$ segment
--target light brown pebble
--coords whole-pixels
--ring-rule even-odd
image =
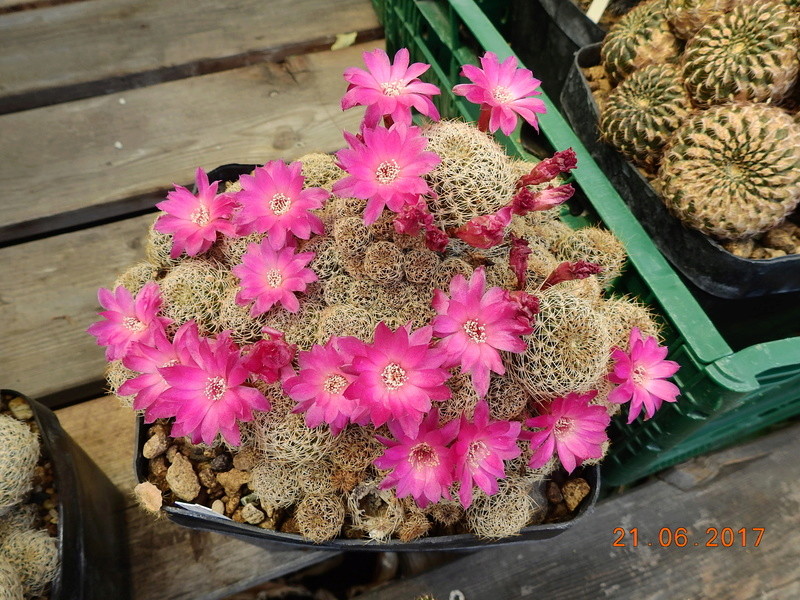
[[[235,521],[241,523],[245,523],[244,519],[242,515],[242,510],[241,508],[237,508],[233,513],[230,518]]]
[[[198,470],[198,477],[201,484],[202,485],[210,490],[218,485],[216,475],[207,465],[207,463],[202,463]]]
[[[212,503],[211,508],[216,513],[223,515],[225,514],[225,504],[222,500],[218,499]]]
[[[150,463],[150,473],[158,479],[162,479],[166,477],[166,474],[168,467],[165,456],[161,456],[151,460]]]
[[[242,516],[246,522],[255,525],[257,525],[262,522],[265,518],[265,514],[258,508],[253,504],[251,503],[246,505],[242,509]]]
[[[233,458],[233,464],[234,468],[243,471],[249,471],[257,465],[259,457],[256,449],[250,446],[243,446]]]
[[[169,447],[169,440],[163,432],[164,431],[157,431],[155,435],[151,436],[145,443],[143,447],[142,453],[145,458],[152,459],[166,452]]]
[[[237,493],[230,496],[226,502],[225,509],[225,515],[231,516],[239,507],[241,495]]]
[[[191,501],[195,499],[199,493],[201,488],[199,481],[196,474],[193,469],[190,461],[180,453],[176,453],[172,463],[167,471],[166,480],[172,490],[179,499],[186,501]]]
[[[242,486],[250,481],[250,473],[235,468],[227,472],[217,474],[217,481],[224,487],[225,491],[229,496],[237,493]]]
[[[575,478],[569,480],[562,486],[561,491],[568,508],[570,511],[574,511],[583,499],[589,495],[591,489],[588,483],[583,478]]]
[[[23,421],[33,419],[33,412],[29,404],[22,397],[15,397],[8,402],[8,408],[16,419]]]
[[[163,500],[161,491],[153,484],[149,482],[143,482],[136,485],[134,489],[134,496],[141,507],[147,511],[153,513],[159,513]]]
[[[166,451],[166,457],[169,462],[173,462],[175,460],[175,456],[179,453],[179,449],[177,445],[171,445]]]

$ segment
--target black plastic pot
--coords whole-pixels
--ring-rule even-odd
[[[536,78],[542,81],[542,88],[557,105],[575,54],[581,47],[601,41],[605,34],[604,30],[587,18],[583,12],[570,0],[513,0],[510,18],[505,26],[501,25],[510,44],[525,65],[532,70]]]
[[[749,298],[800,291],[800,254],[762,260],[741,258],[729,253],[718,242],[696,230],[688,228],[670,213],[661,199],[643,175],[611,146],[601,140],[598,128],[599,111],[581,69],[600,64],[600,43],[584,47],[576,54],[561,95],[561,109],[578,136],[663,254],[683,275],[704,292],[720,298],[735,299]]]
[[[123,496],[91,459],[61,427],[55,414],[43,405],[14,391],[4,389],[0,393],[12,397],[21,396],[30,404],[40,431],[43,452],[53,463],[56,490],[58,495],[59,525],[59,571],[51,589],[50,600],[106,600],[114,598],[123,600],[130,597],[126,538],[124,522],[125,503]]]
[[[600,466],[593,466],[574,473],[587,481],[593,491],[582,502],[573,518],[564,522],[534,525],[522,529],[519,535],[499,540],[486,541],[469,534],[462,534],[421,538],[411,542],[396,541],[380,542],[374,540],[337,538],[323,543],[314,543],[299,535],[264,529],[256,526],[237,522],[220,515],[208,514],[212,511],[193,510],[174,504],[165,505],[162,509],[170,520],[178,524],[192,529],[224,534],[256,545],[269,547],[277,544],[349,551],[390,551],[394,552],[411,551],[452,551],[473,550],[496,546],[549,539],[564,532],[592,512],[597,501],[600,489]],[[137,419],[135,472],[138,482],[146,482],[148,475],[148,461],[141,453],[147,438],[147,427],[141,416]]]

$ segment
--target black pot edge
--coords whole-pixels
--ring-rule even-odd
[[[696,230],[689,229],[671,214],[644,176],[615,150],[600,140],[597,126],[599,111],[580,69],[599,64],[600,42],[583,47],[577,52],[561,97],[562,111],[583,143],[601,167],[664,256],[695,285],[705,292],[723,299],[754,298],[774,294],[783,294],[800,291],[800,255],[791,255],[770,259],[758,260],[738,257],[725,250],[718,242]],[[786,277],[793,272],[795,277]]]
[[[29,403],[40,431],[42,448],[53,464],[59,511],[59,570],[51,588],[51,600],[106,600],[111,597],[123,600],[130,598],[127,538],[124,519],[125,501],[122,494],[84,451],[62,428],[54,412],[39,402],[15,390],[3,388],[1,393],[22,397]]]
[[[239,523],[223,517],[202,516],[175,504],[166,505],[163,509],[170,520],[185,527],[228,535],[259,546],[289,545],[320,549],[355,551],[468,551],[504,545],[549,539],[566,531],[593,511],[600,493],[600,465],[593,465],[576,474],[584,477],[592,489],[590,496],[584,499],[574,517],[570,521],[529,526],[523,529],[518,536],[496,540],[483,540],[470,534],[462,534],[424,538],[410,542],[339,539],[321,543],[314,543],[298,535],[263,529],[253,525]],[[146,428],[142,416],[138,414],[136,424],[134,466],[137,482],[147,482],[148,470],[147,460],[142,455],[142,449],[147,439]]]

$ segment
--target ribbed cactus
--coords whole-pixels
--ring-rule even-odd
[[[604,106],[600,126],[602,136],[628,158],[651,171],[656,168],[663,147],[672,133],[686,119],[691,107],[690,100],[681,80],[679,69],[674,64],[648,65],[633,73],[610,93]]]
[[[687,41],[709,22],[730,11],[740,0],[667,0],[665,14],[676,36]]]
[[[623,17],[606,35],[601,50],[601,60],[612,82],[619,82],[635,70],[649,64],[657,64],[675,60],[680,50],[679,43],[673,34],[665,17],[664,11],[667,0],[650,0],[639,5]]]
[[[800,61],[798,57],[798,18],[781,0],[764,0],[759,2],[742,2],[731,11],[706,25],[687,43],[683,57],[683,74],[686,86],[695,103],[701,107],[733,101],[780,101],[789,94],[797,78]]]
[[[761,233],[780,223],[800,202],[800,128],[789,115],[779,108],[763,104],[718,105],[694,116],[676,132],[665,152],[658,177],[663,199],[670,211],[690,226],[721,239],[741,239]]]
[[[22,499],[29,490],[35,466],[39,457],[39,447],[38,436],[30,430],[27,424],[7,415],[0,415],[0,475],[0,515],[5,513]]]
[[[24,600],[24,595],[22,583],[14,567],[6,560],[0,559],[0,600]]]
[[[59,563],[57,539],[49,536],[46,530],[25,530],[13,531],[0,542],[0,562],[6,562],[11,565],[19,577],[24,593],[28,597],[39,596],[45,591],[56,575]]]

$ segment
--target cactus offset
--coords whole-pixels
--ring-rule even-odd
[[[668,209],[688,225],[721,239],[737,239],[749,237],[765,231],[781,222],[800,203],[800,127],[780,108],[758,104],[717,106],[696,115],[677,131],[665,152],[657,180]]]
[[[0,515],[6,513],[28,493],[36,464],[39,457],[39,445],[38,436],[32,432],[28,425],[8,415],[0,415],[0,438],[3,442],[0,446]]]
[[[731,11],[740,0],[667,0],[665,8],[665,15],[677,37],[687,40],[694,36],[698,31],[708,23],[726,13]]]
[[[608,95],[602,114],[600,127],[603,137],[629,159],[650,170],[655,170],[662,150],[669,137],[687,117],[691,108],[690,99],[683,85],[678,67],[668,64],[658,65],[649,65],[633,73]]]
[[[798,19],[780,0],[764,0],[763,2],[738,4],[733,10],[707,25],[688,42],[683,57],[682,67],[685,84],[694,102],[701,107],[733,101],[778,102],[788,96],[797,78],[800,61],[798,57]]]
[[[606,35],[601,50],[601,60],[612,82],[619,82],[635,70],[647,65],[668,62],[676,58],[680,50],[679,42],[672,33],[664,14],[665,0],[650,0],[639,5],[624,16]]]

